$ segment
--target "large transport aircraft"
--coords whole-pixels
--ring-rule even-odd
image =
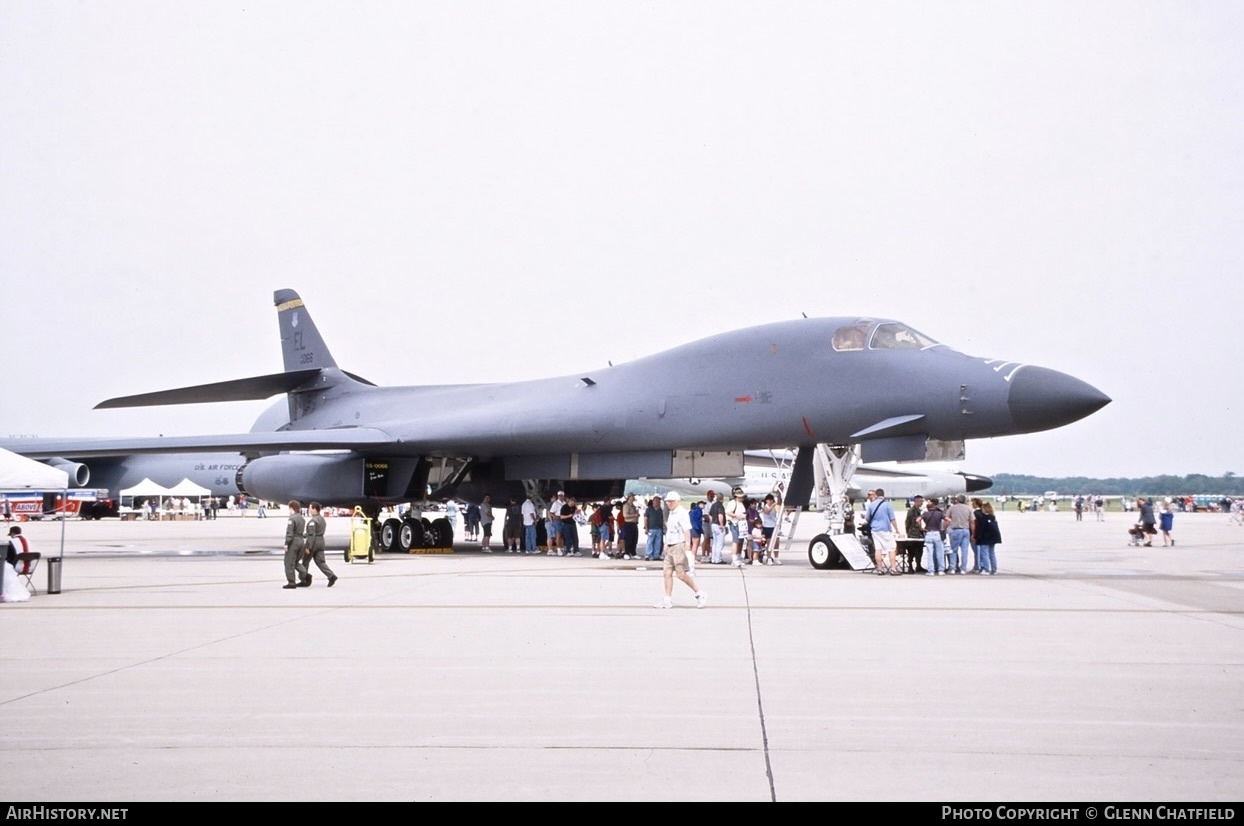
[[[232,474],[240,491],[268,501],[302,500],[362,509],[376,517],[387,504],[456,498],[478,502],[486,492],[498,503],[529,494],[544,502],[558,489],[587,502],[620,495],[627,478],[718,478],[744,475],[744,450],[797,448],[788,497],[806,502],[814,486],[814,456],[827,457],[838,483],[854,469],[843,458],[858,452],[863,461],[918,461],[962,452],[962,440],[1038,432],[1075,422],[1109,403],[1109,397],[1079,379],[1047,368],[964,355],[897,321],[869,318],[803,318],[722,333],[627,363],[566,376],[510,383],[379,387],[338,367],[298,293],[284,288],[274,293],[284,364],[280,373],[112,399],[97,404],[97,409],[261,399],[283,394],[256,422],[250,433],[144,438],[25,438],[0,441],[2,447],[69,471],[71,484],[100,486],[99,475],[121,479],[124,470],[168,454],[201,454],[217,475]],[[384,550],[443,545],[452,539],[447,522],[400,521],[395,517],[378,521]],[[688,373],[686,364],[708,365]]]
[[[847,496],[854,500],[862,499],[868,490],[882,488],[889,499],[909,499],[917,495],[928,497],[945,497],[987,490],[992,484],[990,477],[965,472],[943,463],[914,462],[910,463],[890,463],[858,465],[848,481]],[[748,497],[762,498],[771,492],[787,505],[806,506],[808,502],[787,501],[786,492],[790,486],[797,454],[788,450],[746,450],[744,458],[744,475],[737,477],[710,479],[650,480],[652,484],[664,484],[702,497],[710,490],[728,495],[736,487],[741,487]]]

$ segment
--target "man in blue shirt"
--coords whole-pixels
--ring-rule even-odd
[[[888,554],[888,570],[891,575],[900,575],[896,562],[896,539],[897,523],[895,514],[890,504],[884,497],[884,490],[880,488],[868,492],[868,501],[865,507],[865,518],[870,528],[875,557],[876,573],[883,576],[887,571],[883,564],[883,557]]]

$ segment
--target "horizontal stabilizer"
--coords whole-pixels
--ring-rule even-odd
[[[317,368],[248,378],[115,398],[96,404],[95,409],[127,408],[134,407],[252,400],[262,400],[278,394],[291,392],[317,376],[321,371]]]

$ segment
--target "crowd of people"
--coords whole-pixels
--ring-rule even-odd
[[[658,494],[642,500],[633,492],[616,501],[582,503],[558,490],[554,499],[541,509],[530,495],[521,502],[512,496],[503,508],[498,508],[486,494],[482,502],[465,504],[465,539],[479,541],[483,552],[493,553],[494,523],[501,519],[501,546],[507,553],[546,554],[552,556],[590,556],[602,559],[661,561],[665,556],[671,533],[669,499]],[[714,491],[707,491],[705,499],[692,502],[684,511],[688,519],[687,548],[690,564],[781,565],[780,539],[776,534],[782,504],[772,493],[759,500],[745,495],[742,488],[735,488],[728,503]],[[588,527],[590,548],[581,548],[580,527]]]
[[[465,505],[465,538],[479,541],[482,552],[493,553],[493,525],[501,518],[501,540],[505,553],[579,557],[585,555],[580,543],[580,528],[588,525],[592,556],[602,559],[638,559],[641,527],[646,540],[642,559],[663,563],[664,598],[654,607],[672,608],[673,584],[676,579],[692,590],[696,607],[703,608],[708,600],[693,578],[695,563],[709,559],[700,551],[712,546],[704,542],[704,502],[695,502],[688,511],[682,507],[681,495],[674,490],[644,502],[642,512],[633,492],[620,500],[581,505],[574,496],[558,490],[553,500],[541,509],[530,494],[521,503],[512,495],[499,514],[489,494],[479,502]]]
[[[631,493],[617,500],[584,504],[560,490],[547,506],[538,506],[533,497],[509,497],[508,503],[496,506],[488,495],[479,504],[449,502],[444,506],[456,534],[459,512],[465,515],[465,539],[480,542],[482,551],[631,560],[661,562],[668,532],[668,503],[659,495],[644,497]],[[940,502],[918,496],[909,501],[901,530],[882,489],[870,492],[860,515],[847,502],[847,531],[853,531],[857,518],[863,523],[859,533],[868,537],[878,573],[898,575],[905,571],[932,575],[997,574],[997,545],[1002,544],[993,501],[959,495]],[[711,490],[685,509],[690,523],[688,550],[691,564],[782,565],[780,532],[776,530],[782,515],[782,503],[774,494],[754,499],[737,487],[724,497]],[[1149,521],[1155,529],[1146,539],[1161,532],[1163,544],[1173,546],[1173,515],[1183,503],[1169,499],[1158,504]],[[1070,498],[1077,522],[1087,510],[1103,521],[1105,498],[1098,496]],[[911,552],[911,543],[890,547],[890,539],[923,539],[919,552]],[[1233,521],[1244,525],[1244,502],[1231,507]],[[1142,500],[1155,508],[1154,501],[1128,497],[1127,510],[1140,510]],[[998,498],[998,511],[1012,501],[1025,509],[1025,500]],[[581,528],[587,527],[590,546],[581,539]],[[1044,503],[1053,499],[1037,497],[1030,501]]]
[[[157,521],[164,517],[192,516],[196,520],[215,520],[223,509],[228,515],[245,516],[249,514],[253,505],[255,514],[259,518],[266,518],[268,510],[275,508],[271,503],[242,494],[237,496],[219,497],[215,496],[196,498],[171,496],[167,497],[153,497],[135,502],[134,509],[143,519]]]
[[[977,574],[996,575],[998,571],[996,549],[1002,540],[992,503],[973,497],[970,507],[966,496],[962,494],[952,497],[944,510],[936,497],[915,496],[906,512],[902,531],[903,539],[923,539],[920,545],[908,546],[901,558],[898,549],[899,527],[897,517],[882,488],[868,491],[860,533],[866,534],[873,547],[875,571],[878,575],[900,576],[905,572],[923,573],[929,576]]]

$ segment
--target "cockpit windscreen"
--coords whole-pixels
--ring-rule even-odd
[[[866,345],[871,349],[924,349],[939,345],[936,341],[904,324],[897,322],[884,322],[880,323],[861,321],[857,323],[843,325],[836,330],[832,339],[832,347],[837,351],[864,350]]]
[[[924,349],[938,345],[938,342],[904,324],[896,322],[886,322],[878,325],[874,331],[869,345],[871,349]]]
[[[837,351],[863,350],[868,337],[869,325],[864,323],[857,325],[845,325],[837,329],[834,334],[832,340],[833,349]]]

